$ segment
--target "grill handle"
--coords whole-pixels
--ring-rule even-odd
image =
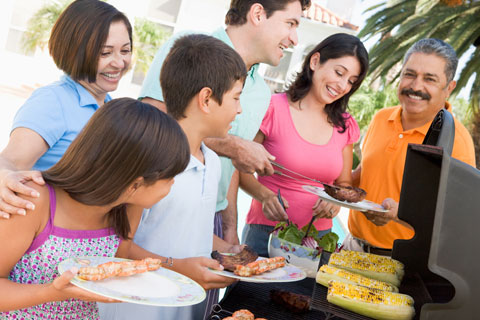
[[[441,109],[437,114],[431,124],[422,144],[427,145],[431,145],[441,147],[443,148],[444,152],[450,155],[452,154],[453,146],[455,135],[455,126],[453,117],[451,113],[445,109]]]

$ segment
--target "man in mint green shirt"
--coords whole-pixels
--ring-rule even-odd
[[[300,21],[301,14],[310,4],[310,0],[232,0],[229,10],[226,15],[226,29],[221,28],[210,34],[231,46],[240,54],[246,65],[248,72],[247,78],[240,99],[243,111],[233,122],[227,138],[221,139],[209,139],[205,142],[207,146],[215,151],[221,158],[222,173],[218,191],[216,211],[215,233],[232,244],[238,244],[237,226],[236,193],[238,182],[232,183],[233,197],[228,207],[227,194],[235,168],[243,172],[256,172],[261,175],[269,175],[274,173],[269,161],[275,159],[261,145],[252,141],[259,128],[270,101],[270,91],[264,80],[258,73],[259,63],[266,63],[275,66],[279,64],[284,49],[297,44],[298,40],[296,30]],[[177,38],[188,33],[184,32],[173,37],[165,44],[158,51],[145,79],[140,96],[143,101],[154,105],[165,111],[159,77],[162,64],[172,45]]]

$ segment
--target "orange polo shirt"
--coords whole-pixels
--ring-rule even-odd
[[[407,148],[409,143],[422,144],[430,126],[430,122],[418,128],[404,131],[401,122],[401,106],[395,106],[378,111],[372,121],[365,136],[362,148],[361,174],[359,187],[367,191],[366,199],[380,204],[388,196],[398,202],[400,194]],[[349,230],[354,237],[365,240],[373,246],[392,249],[394,239],[411,239],[415,232],[393,221],[383,226],[377,226],[366,219],[361,212],[351,210],[348,222]],[[475,155],[473,141],[468,131],[458,120],[454,118],[455,126],[455,136],[452,156],[475,167]],[[451,112],[451,105],[447,102],[445,108]]]

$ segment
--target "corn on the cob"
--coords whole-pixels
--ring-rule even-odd
[[[372,288],[392,292],[398,292],[398,288],[388,283],[381,281],[373,279],[342,269],[331,266],[326,265],[322,265],[316,276],[316,282],[324,286],[328,287],[329,280],[339,280],[343,281],[347,283],[355,284]]]
[[[404,273],[404,264],[401,262],[390,257],[375,254],[363,252],[359,252],[347,250],[341,250],[340,253],[344,255],[354,257],[352,258],[357,258],[366,259],[376,264],[390,264],[394,266],[398,275],[399,275],[400,281],[403,277]]]
[[[399,273],[398,275],[394,263],[385,261],[381,263],[376,263],[368,259],[371,257],[358,254],[355,252],[352,253],[346,254],[335,253],[331,254],[329,261],[329,265],[366,276],[366,277],[382,281],[387,282],[397,287],[399,287],[401,281]]]
[[[329,285],[327,299],[331,303],[346,309],[375,319],[386,320],[411,320],[415,314],[413,298],[404,294],[389,292],[346,283],[342,281],[330,280],[328,284]]]

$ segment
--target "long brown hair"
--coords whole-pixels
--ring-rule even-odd
[[[143,177],[146,184],[151,184],[161,179],[169,179],[183,171],[186,167],[190,158],[190,152],[187,138],[176,121],[170,116],[150,105],[130,98],[122,98],[110,101],[99,109],[72,143],[57,164],[42,173],[45,180],[50,185],[61,189],[68,193],[71,198],[86,205],[103,206],[114,203],[133,181],[139,177]],[[125,205],[120,205],[111,210],[108,214],[110,225],[115,228],[116,233],[126,239],[130,230]]]
[[[345,132],[346,128],[345,119],[343,115],[347,109],[350,96],[359,88],[367,73],[369,65],[368,58],[368,54],[362,42],[356,37],[348,34],[338,33],[328,37],[321,42],[305,57],[302,69],[297,75],[294,81],[287,90],[287,94],[293,102],[300,100],[307,95],[312,86],[313,72],[310,67],[310,61],[312,56],[319,51],[320,55],[320,63],[322,64],[331,59],[337,59],[346,56],[352,56],[357,58],[361,67],[361,71],[357,79],[348,93],[341,98],[325,106],[325,111],[328,117],[328,121],[335,126],[342,128],[341,132]]]

